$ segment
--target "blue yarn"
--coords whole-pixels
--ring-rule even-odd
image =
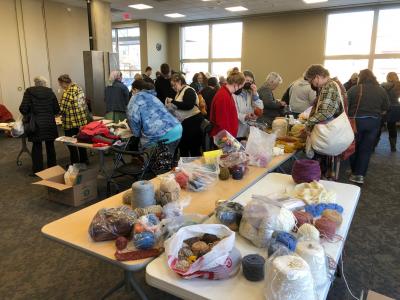
[[[153,247],[155,243],[155,237],[153,233],[151,232],[141,232],[143,233],[138,233],[134,235],[133,240],[133,242],[136,248],[142,250],[149,249]]]
[[[335,210],[339,213],[343,213],[343,207],[337,204],[333,203],[327,203],[329,204],[323,203],[319,203],[321,204],[313,205],[306,205],[305,207],[305,211],[309,213],[314,217],[316,217],[321,216],[324,210],[328,209]]]
[[[152,224],[152,225],[156,225],[160,222],[158,218],[155,214],[149,214],[145,217],[147,217],[148,222]]]
[[[295,251],[297,244],[297,239],[292,234],[285,232],[279,232],[276,236],[276,242],[280,243],[287,247],[290,251]]]

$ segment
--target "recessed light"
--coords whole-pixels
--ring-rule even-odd
[[[320,3],[324,2],[328,2],[328,0],[303,0],[304,3],[309,4]]]
[[[247,11],[248,9],[242,6],[237,6],[233,7],[229,7],[225,8],[227,10],[232,12]]]
[[[129,7],[140,10],[150,9],[153,8],[152,6],[144,4],[136,4],[132,5],[129,5]]]
[[[173,13],[169,14],[165,14],[164,16],[171,18],[180,18],[185,17],[185,15],[178,13]]]

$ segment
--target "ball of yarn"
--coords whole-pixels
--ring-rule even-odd
[[[265,263],[265,259],[261,256],[257,254],[253,254],[243,257],[242,262],[242,266],[243,274],[247,280],[252,281],[254,282],[263,280],[265,275],[265,269],[264,267]]]
[[[329,239],[333,238],[336,232],[336,223],[325,217],[321,217],[321,218],[315,221],[315,227],[319,230],[320,234],[321,237],[325,237]]]
[[[272,123],[272,130],[276,135],[277,138],[282,137],[287,135],[288,125],[288,123],[284,117],[277,117]]]
[[[301,226],[298,229],[297,233],[299,238],[303,238],[308,240],[312,240],[319,241],[320,233],[316,227],[310,224],[306,223]]]
[[[229,168],[221,167],[220,168],[219,179],[222,180],[228,180],[230,177],[230,173]]]
[[[297,255],[285,255],[283,256],[278,256],[269,261],[267,268],[265,296],[266,299],[290,299],[315,300],[314,283],[310,269],[306,261]]]
[[[323,211],[327,209],[335,210],[340,213],[343,213],[343,207],[335,203],[322,203],[318,204],[314,204],[306,205],[305,207],[305,211],[313,215],[313,217],[317,217],[322,215]]]
[[[313,220],[313,219],[312,215],[306,212],[302,211],[294,211],[293,213],[297,221],[296,225],[297,227],[298,228],[304,224],[307,223],[312,224]],[[296,227],[295,229],[295,233],[297,231]]]
[[[195,256],[199,257],[205,255],[210,249],[210,248],[207,243],[206,243],[202,241],[197,241],[199,242],[195,242],[191,247],[191,251],[192,250]]]
[[[189,183],[189,176],[183,172],[179,172],[175,174],[175,179],[176,181],[182,189],[186,189]]]
[[[154,185],[151,182],[147,181],[138,181],[132,184],[132,208],[144,208],[156,204],[155,195]]]
[[[145,231],[145,232],[134,234],[134,236],[133,241],[136,248],[142,250],[151,249],[155,244],[155,237],[153,233],[151,232]]]
[[[321,171],[319,162],[315,160],[302,159],[300,160],[296,160],[293,165],[292,170],[292,177],[295,183],[299,184],[302,183],[308,183],[314,181],[319,181],[321,177]]]
[[[291,251],[295,251],[297,243],[297,239],[291,234],[286,232],[278,232],[278,233],[276,236],[276,242],[283,244],[286,247]]]
[[[343,219],[341,214],[335,210],[327,209],[322,213],[322,216],[327,218],[332,221],[336,223],[337,227],[339,227],[342,223]]]
[[[276,225],[274,229],[278,231],[283,231],[287,232],[291,231],[294,227],[296,222],[296,219],[293,213],[289,210],[285,208],[281,208],[278,216],[276,221]]]
[[[323,246],[319,242],[315,241],[300,241],[297,245],[296,249],[296,253],[306,261],[310,268],[312,276],[314,280],[316,286],[318,287],[322,286],[326,284],[328,280],[328,273],[325,252]]]
[[[243,179],[244,173],[243,169],[239,167],[235,167],[232,171],[232,178],[235,180],[239,180]]]
[[[115,242],[116,247],[118,250],[122,250],[126,248],[128,243],[128,239],[122,236],[121,236],[117,238]]]
[[[224,203],[219,205],[216,209],[216,216],[219,221],[223,224],[229,227],[231,230],[236,231],[239,229],[240,222],[242,218],[243,209],[244,209],[242,205],[240,203],[234,202],[226,202]]]

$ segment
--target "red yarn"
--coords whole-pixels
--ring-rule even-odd
[[[336,231],[337,226],[335,222],[325,217],[321,217],[321,218],[315,221],[315,227],[319,230],[321,237],[325,237],[329,239],[331,239],[335,237]]]
[[[319,181],[321,177],[321,171],[320,167],[319,162],[314,160],[303,159],[301,160],[296,160],[294,163],[292,170],[292,177],[294,181],[298,184],[306,182],[308,183],[314,181]]]
[[[298,228],[302,225],[306,223],[308,223],[312,224],[313,220],[313,218],[311,214],[307,212],[303,211],[294,211],[293,213],[297,221],[296,226],[293,231],[296,232],[297,232],[297,228]]]

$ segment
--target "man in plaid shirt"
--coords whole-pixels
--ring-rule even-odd
[[[59,76],[58,80],[60,87],[64,89],[64,92],[61,99],[60,108],[63,128],[66,136],[73,136],[78,134],[80,127],[87,124],[86,103],[84,94],[81,88],[72,81],[68,74]],[[87,163],[88,159],[86,149],[79,147],[79,154],[77,148],[78,147],[68,146],[70,152],[71,164],[78,163]]]

